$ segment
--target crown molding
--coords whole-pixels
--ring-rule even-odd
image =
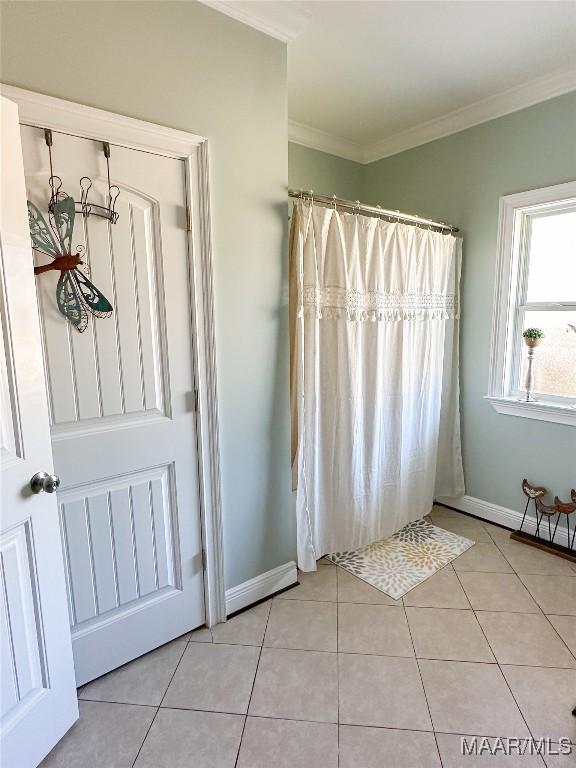
[[[355,142],[347,139],[330,134],[321,130],[296,121],[290,120],[288,128],[289,141],[309,148],[317,150],[359,163],[367,162],[364,160],[365,152],[361,144]]]
[[[433,120],[424,123],[365,147],[363,163],[369,163],[430,142],[523,109],[571,91],[576,90],[576,70],[559,72],[537,79],[482,100]]]
[[[200,0],[203,4],[256,29],[285,43],[290,42],[299,36],[311,18],[310,12],[300,2],[257,2],[253,0]]]
[[[343,138],[334,136],[301,123],[290,123],[289,140],[320,151],[332,154],[364,164],[368,164],[450,135],[576,90],[576,70],[558,72],[529,82],[472,104],[383,139],[372,144],[362,145]]]

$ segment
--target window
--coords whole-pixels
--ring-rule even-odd
[[[500,200],[500,221],[494,313],[493,344],[488,398],[498,412],[576,425],[576,182],[504,197]],[[524,402],[527,360],[527,348],[521,335],[526,328],[542,328],[545,337],[535,351],[533,395],[536,402]]]

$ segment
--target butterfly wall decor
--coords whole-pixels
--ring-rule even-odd
[[[79,246],[76,253],[72,254],[72,238],[75,216],[75,203],[73,198],[64,194],[51,205],[47,223],[37,206],[28,200],[29,225],[33,249],[53,259],[50,263],[33,268],[36,275],[56,269],[61,273],[56,288],[56,298],[59,311],[63,314],[78,332],[82,333],[88,325],[88,313],[99,318],[109,317],[112,313],[113,307],[103,294],[96,288],[80,268],[83,263],[80,257],[81,247]]]

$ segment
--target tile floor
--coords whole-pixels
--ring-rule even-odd
[[[576,746],[571,756],[467,757],[461,754],[461,736],[550,738],[554,743],[566,736],[576,745],[576,720],[570,713],[576,702],[576,566],[510,540],[505,530],[436,506],[431,519],[437,524],[477,540],[474,547],[397,602],[330,563],[322,563],[314,574],[301,574],[299,586],[212,629],[197,630],[79,689],[81,719],[42,764],[43,768],[369,768],[475,768],[486,765],[492,768],[565,768],[576,766]]]

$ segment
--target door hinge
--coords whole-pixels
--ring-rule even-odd
[[[203,548],[201,552],[202,562],[202,568],[204,572],[206,569],[206,552],[204,548]]]
[[[197,388],[195,388],[194,391],[194,409],[195,413],[198,413],[199,407],[199,393]]]
[[[189,206],[187,204],[186,209],[186,231],[191,232],[192,230],[192,219],[191,210]]]

